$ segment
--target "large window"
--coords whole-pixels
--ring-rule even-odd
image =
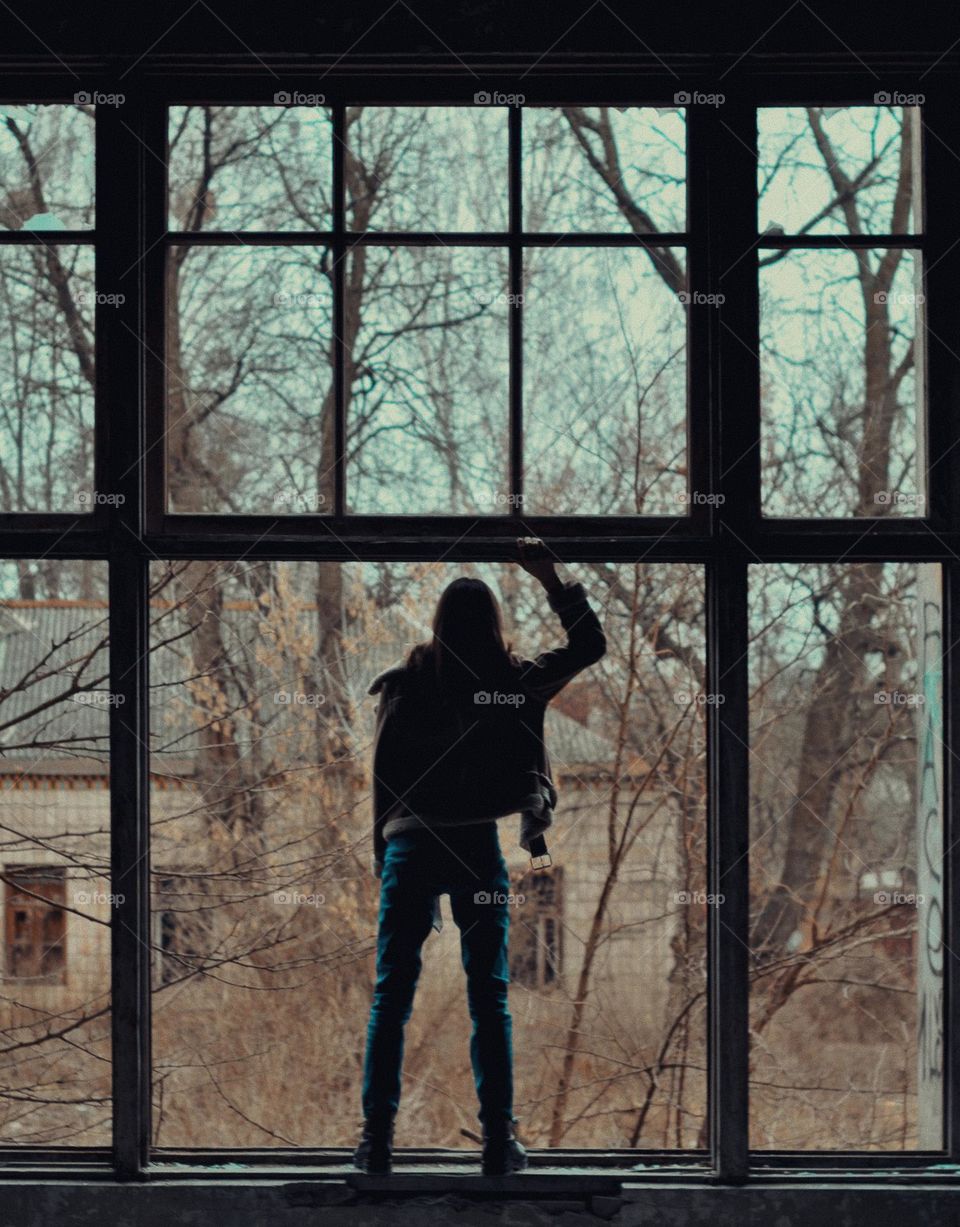
[[[538,107],[525,112],[481,105],[472,107],[351,106],[335,117],[327,107],[175,107],[169,117],[166,396],[167,507],[174,512],[377,514],[491,516],[519,508],[532,514],[677,515],[687,510],[686,173],[684,108]]]
[[[71,105],[59,98],[0,107],[0,535],[0,830],[5,927],[0,1143],[9,1157],[65,1144],[77,1163],[107,1154],[121,1175],[222,1165],[325,1164],[354,1142],[378,900],[370,849],[371,678],[428,634],[432,605],[452,575],[479,574],[497,590],[512,637],[526,654],[555,642],[557,622],[514,564],[516,536],[540,534],[602,613],[609,653],[551,706],[546,731],[560,794],[549,875],[533,874],[510,823],[501,824],[513,885],[511,968],[520,1132],[551,1163],[657,1167],[738,1184],[754,1173],[954,1163],[950,1050],[953,798],[960,489],[952,354],[960,332],[948,198],[924,169],[937,157],[922,99],[838,97],[772,85],[728,106],[719,90],[643,90],[627,77],[464,97],[399,77],[368,91],[333,73],[326,96],[280,88],[273,102],[215,79]],[[456,929],[446,910],[444,931],[430,938],[409,1037],[398,1143],[419,1166],[462,1146],[475,1121]]]

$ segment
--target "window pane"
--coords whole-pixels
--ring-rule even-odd
[[[153,565],[151,681],[155,1140],[161,1146],[348,1146],[356,1141],[363,1045],[371,996],[379,887],[372,874],[370,741],[376,706],[368,681],[427,635],[437,595],[463,571],[485,578],[499,596],[514,644],[526,656],[557,645],[563,634],[540,589],[510,565],[177,563]],[[583,565],[571,573],[585,582],[607,628],[608,654],[569,685],[547,710],[546,735],[559,799],[548,841],[557,869],[550,887],[524,888],[530,859],[519,846],[517,816],[499,822],[500,841],[514,883],[510,946],[517,1115],[532,1146],[699,1147],[706,1139],[703,602],[702,569],[683,565]],[[476,1114],[459,935],[443,896],[443,930],[427,937],[413,1016],[407,1028],[404,1089],[396,1143],[475,1149],[459,1132]],[[558,1092],[558,1071],[566,1061],[569,1091]]]
[[[367,107],[348,108],[344,168],[347,227],[355,230],[482,231],[507,229],[507,175],[508,157],[507,110],[503,107]]]
[[[525,251],[524,344],[525,510],[533,514],[683,514],[686,510],[686,310],[680,298],[685,283],[684,254],[679,248],[650,253],[638,250],[553,248]]]
[[[804,251],[764,254],[761,276],[761,396],[763,425],[762,482],[764,510],[772,516],[868,516],[925,514],[925,475],[922,469],[924,418],[916,369],[922,362],[921,336],[924,301],[919,254],[909,251]]]
[[[942,1145],[942,720],[940,567],[933,564],[877,563],[852,565],[808,563],[754,566],[751,573],[751,814],[752,980],[751,1141],[756,1148],[871,1150],[936,1149]]]
[[[864,234],[909,233],[919,229],[920,111],[914,105],[834,108],[812,107],[761,108],[758,112],[758,182],[760,231],[779,230],[791,234]]]
[[[4,903],[0,1054],[0,1142],[5,1146],[108,1146],[111,1139],[110,923],[115,901],[110,882],[109,729],[110,706],[105,563],[48,560],[0,563],[0,734],[0,821],[4,830],[0,864],[0,890]]]
[[[168,269],[168,322],[166,368],[168,428],[166,444],[172,511],[283,514],[327,511],[333,503],[333,408],[332,404],[330,254],[327,248],[192,247],[172,249]]]
[[[94,225],[94,107],[90,105],[15,105],[0,102],[0,230],[23,230],[87,229]]]
[[[321,105],[255,107],[178,106],[170,107],[168,133],[169,228],[177,230],[323,230],[331,228],[332,130],[329,111]]]
[[[351,283],[363,277],[363,288],[353,300],[360,322],[350,371],[348,418],[348,499],[351,511],[392,514],[435,513],[502,514],[509,510],[508,427],[508,288],[507,253],[494,249],[440,247],[354,250],[349,271]]]
[[[46,511],[80,514],[92,511],[96,496],[108,493],[93,490],[94,346],[94,260],[92,247],[45,244],[0,248],[0,512]]]
[[[682,108],[616,107],[527,108],[523,112],[523,193],[526,230],[634,232],[679,231],[685,230],[686,164],[685,114]]]

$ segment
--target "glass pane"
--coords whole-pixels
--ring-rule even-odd
[[[507,108],[480,105],[469,107],[357,107],[348,109],[344,171],[348,228],[360,231],[372,230],[467,231],[505,230],[507,226],[507,175],[508,161]]]
[[[919,254],[909,251],[805,251],[764,253],[761,270],[761,328],[762,482],[764,511],[777,516],[868,516],[925,514],[924,414],[920,399],[924,381],[915,377],[918,364],[922,368],[923,295]]]
[[[94,223],[94,106],[90,104],[76,105],[15,105],[0,102],[0,230],[24,230],[91,229]]]
[[[94,491],[93,433],[95,364],[94,343],[94,259],[92,247],[46,244],[0,247],[0,512],[38,511],[83,514],[91,511],[97,500],[111,497],[108,491]]]
[[[751,1140],[754,1147],[811,1150],[934,1150],[942,1145],[942,910],[943,906],[941,608],[938,564],[877,563],[849,565],[804,563],[754,566],[751,573],[751,821],[752,977]]]
[[[325,230],[331,228],[332,152],[332,128],[329,110],[323,107],[321,94],[316,105],[284,105],[255,107],[177,106],[169,108],[168,192],[169,228],[176,230]],[[283,98],[301,99],[301,95],[282,94]]]
[[[348,419],[348,503],[354,512],[502,514],[510,510],[508,451],[508,337],[509,283],[505,250],[444,247],[353,250],[348,276],[351,285],[363,281],[350,306],[360,320],[350,368]]]
[[[885,105],[870,107],[810,107],[760,108],[758,112],[758,181],[760,230],[800,234],[863,234],[910,233],[920,229],[920,112],[917,106]],[[900,95],[877,95],[892,100]]]
[[[532,231],[595,231],[643,233],[684,230],[686,214],[686,133],[684,108],[614,107],[529,108],[523,110],[523,192],[525,229]]]
[[[640,250],[554,248],[525,251],[524,344],[525,510],[532,514],[684,514],[687,509],[686,460],[686,310],[681,297],[685,280],[683,250],[669,248],[651,254]]]
[[[333,505],[333,419],[331,357],[331,254],[327,248],[192,247],[172,249],[169,259],[166,376],[168,425],[166,440],[171,510],[178,512],[219,512],[285,514],[328,511]]]
[[[4,842],[0,855],[0,892],[3,898],[3,985],[0,1033],[0,1142],[5,1146],[110,1146],[111,1134],[110,924],[116,900],[110,884],[109,713],[114,697],[109,693],[107,575],[103,562],[44,560],[0,563],[0,723],[3,751],[0,761],[0,817]]]
[[[437,595],[461,572],[484,578],[499,598],[513,644],[527,657],[563,641],[562,631],[538,586],[512,565],[236,563],[178,562],[152,567],[152,796],[154,1137],[159,1146],[350,1146],[356,1141],[363,1046],[371,997],[379,888],[372,874],[370,742],[378,700],[366,693],[370,680],[427,636]],[[703,1147],[706,1137],[703,605],[703,571],[690,565],[593,565],[571,569],[586,585],[607,629],[607,656],[573,680],[546,710],[546,735],[559,799],[548,841],[558,871],[533,883],[515,815],[497,824],[511,879],[510,958],[516,1109],[531,1146]],[[477,1120],[459,935],[444,896],[442,932],[427,936],[413,1015],[408,1025],[397,1144],[476,1149],[459,1131]],[[558,1072],[566,1063],[568,1091],[560,1092]]]

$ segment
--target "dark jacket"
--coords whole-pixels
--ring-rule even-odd
[[[551,824],[556,795],[543,734],[546,705],[576,674],[605,655],[605,634],[581,584],[569,583],[548,598],[567,635],[567,643],[532,660],[515,659],[500,691],[477,691],[469,708],[443,703],[417,669],[402,662],[376,676],[368,692],[380,695],[373,752],[373,823],[375,871],[379,877],[385,853],[385,826],[413,815],[427,823],[433,818],[444,825],[459,825],[521,812],[524,816],[520,841],[524,847]]]

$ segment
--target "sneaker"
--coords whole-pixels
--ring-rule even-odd
[[[353,1156],[353,1162],[356,1169],[367,1174],[378,1175],[390,1173],[392,1165],[393,1117],[377,1120],[368,1117],[364,1122],[361,1138]]]
[[[527,1152],[516,1138],[514,1127],[515,1121],[505,1120],[488,1127],[484,1126],[482,1161],[483,1175],[496,1176],[518,1173],[526,1169],[528,1162]]]

